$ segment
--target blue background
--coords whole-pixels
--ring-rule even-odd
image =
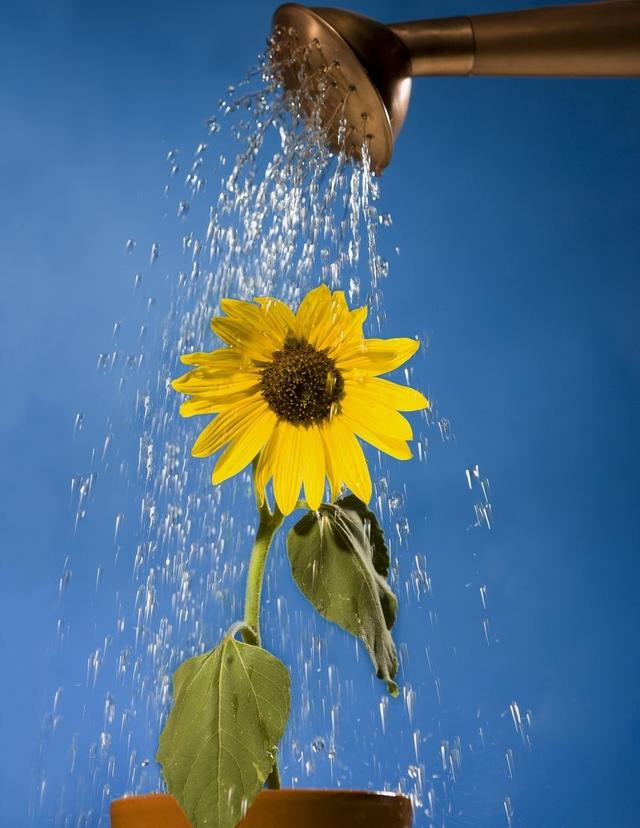
[[[518,824],[554,828],[638,825],[640,760],[638,499],[640,370],[638,232],[640,228],[640,84],[635,80],[424,79],[415,83],[410,113],[382,182],[384,204],[394,215],[388,243],[401,249],[384,294],[391,328],[429,335],[430,348],[421,370],[456,436],[445,448],[432,433],[433,461],[407,470],[407,507],[419,544],[426,544],[439,619],[440,665],[446,688],[441,719],[446,722],[475,704],[506,711],[512,698],[534,713],[533,750],[520,752],[510,790]],[[69,485],[100,438],[105,409],[122,418],[96,365],[97,354],[110,348],[113,322],[130,314],[132,269],[123,252],[125,239],[134,235],[147,252],[163,219],[164,156],[172,146],[194,147],[226,87],[242,76],[263,44],[273,6],[266,2],[225,3],[5,2],[0,29],[0,257],[3,396],[0,417],[2,458],[0,624],[2,678],[0,694],[0,824],[24,825],[37,767],[61,764],[68,747],[51,748],[39,761],[40,729],[54,691],[84,672],[90,640],[104,636],[105,618],[91,609],[100,536],[114,533],[109,492],[102,492],[92,542],[75,552]],[[354,2],[351,7],[383,20],[489,11],[524,4]],[[503,769],[483,778],[470,769],[477,796],[449,824],[505,825],[504,812],[478,803],[500,802],[508,787]],[[57,589],[66,554],[76,554],[69,601],[87,624],[60,654],[56,650]],[[493,530],[466,530],[473,519],[463,469],[477,463],[492,484]],[[484,645],[476,584],[487,585],[494,642]],[[414,647],[410,626],[428,636],[423,622],[406,617],[398,633]],[[82,435],[74,434],[75,416],[86,415]]]

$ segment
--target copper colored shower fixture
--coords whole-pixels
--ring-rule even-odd
[[[301,104],[308,114],[317,109],[330,148],[342,147],[349,156],[360,160],[366,142],[372,169],[378,173],[390,162],[394,143],[405,118],[409,102],[412,77],[466,75],[600,77],[640,76],[640,0],[610,0],[606,2],[550,7],[506,13],[384,24],[351,11],[320,7],[310,8],[290,2],[277,8],[273,20],[272,59],[285,88],[294,95],[304,88]]]

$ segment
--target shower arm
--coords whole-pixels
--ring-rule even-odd
[[[640,0],[608,0],[600,3],[558,6],[504,13],[398,23],[387,26],[405,46],[410,60],[411,76],[455,75],[534,76],[640,76]]]

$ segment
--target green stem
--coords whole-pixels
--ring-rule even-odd
[[[249,629],[243,631],[243,637],[246,643],[261,647],[260,619],[260,608],[265,566],[268,553],[274,534],[283,522],[284,517],[277,507],[271,512],[266,501],[259,509],[260,518],[255,540],[251,554],[247,576],[245,598],[244,623]],[[280,789],[280,782],[278,766],[276,761],[266,782],[268,788]]]
[[[260,510],[260,520],[253,548],[251,554],[247,576],[245,599],[244,623],[254,630],[256,641],[247,643],[256,643],[261,647],[260,621],[260,605],[265,566],[268,552],[274,535],[284,518],[277,508],[273,515],[266,504]]]

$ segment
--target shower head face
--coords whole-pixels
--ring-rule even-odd
[[[391,159],[395,139],[404,120],[408,106],[411,86],[409,57],[403,44],[387,27],[363,16],[337,9],[305,7],[297,4],[285,4],[277,9],[273,19],[272,62],[286,90],[299,98],[305,116],[319,118],[324,139],[333,152],[342,151],[355,161],[361,161],[366,144],[371,169],[379,174]]]

